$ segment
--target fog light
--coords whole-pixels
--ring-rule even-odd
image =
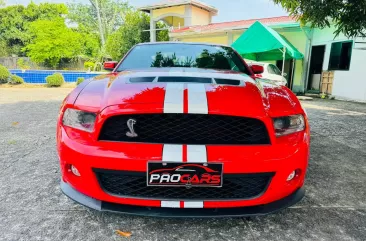
[[[293,178],[294,180],[294,178],[296,175],[296,170],[294,170],[294,171],[290,173],[291,174],[287,177],[287,181],[291,181]]]
[[[81,176],[78,170],[75,166],[71,165],[70,169],[72,173],[76,176]]]

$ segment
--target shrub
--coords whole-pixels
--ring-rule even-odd
[[[46,77],[46,81],[48,86],[51,87],[59,87],[65,83],[64,78],[61,73],[53,73],[55,74]]]
[[[90,67],[90,70],[93,70],[95,65],[95,63],[90,61],[86,61],[85,63],[84,61],[84,68],[88,70],[89,70]]]
[[[17,62],[17,66],[21,69],[23,70],[27,70],[31,68],[25,61],[23,58],[19,58]]]
[[[83,82],[85,78],[83,77],[78,77],[76,83],[78,85]]]
[[[15,85],[18,84],[22,84],[24,83],[24,79],[22,77],[15,75],[11,75],[10,77],[9,84]]]
[[[7,83],[8,81],[9,76],[10,78],[10,73],[7,68],[1,65],[0,66],[0,83]]]

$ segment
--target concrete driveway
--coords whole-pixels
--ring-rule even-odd
[[[61,193],[59,186],[60,174],[55,145],[55,128],[58,111],[61,101],[70,89],[0,89],[0,240],[128,240],[115,234],[115,229],[132,232],[131,240],[277,240],[281,241],[290,240],[366,240],[366,105],[362,104],[325,100],[308,101],[303,103],[309,115],[312,128],[311,159],[306,184],[306,197],[296,206],[272,215],[250,219],[168,219],[137,217],[91,211],[71,201]]]

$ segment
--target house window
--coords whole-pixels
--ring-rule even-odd
[[[329,62],[328,70],[349,70],[352,51],[353,41],[348,41],[344,42],[336,42],[332,43]]]

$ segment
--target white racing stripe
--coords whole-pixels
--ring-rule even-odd
[[[165,94],[164,107],[164,113],[183,113],[184,103],[184,84],[178,83],[168,83],[166,86]]]
[[[188,84],[187,88],[188,90],[188,113],[193,114],[208,114],[208,108],[206,90],[204,84]],[[207,153],[205,145],[187,145],[187,162],[206,163],[207,161]],[[183,208],[203,208],[205,202],[201,201],[184,201]]]
[[[161,201],[161,207],[172,208],[180,208],[180,201]]]
[[[206,146],[204,145],[187,145],[187,162],[206,163],[207,161],[207,155]]]
[[[203,208],[203,202],[201,201],[185,201],[184,204],[184,208]]]
[[[165,162],[183,162],[183,146],[181,145],[176,145],[166,144],[163,146],[163,150],[162,161]]]
[[[183,146],[181,145],[174,145],[166,144],[163,146],[163,150],[162,161],[165,162],[183,162]],[[163,201],[162,199],[161,203],[161,207],[172,208],[180,208],[180,201]]]
[[[207,163],[207,155],[206,146],[204,145],[187,145],[187,162],[203,163]],[[184,208],[203,208],[204,204],[203,201],[184,201]]]
[[[184,113],[184,84],[172,83],[167,83],[164,104],[164,113]],[[206,92],[204,84],[187,84],[188,94],[188,113],[199,114],[208,114],[208,109]],[[183,162],[183,145],[176,145],[166,144],[163,148],[162,162]],[[187,145],[187,162],[207,163],[206,145]],[[203,208],[203,201],[183,201],[183,208]],[[167,201],[161,200],[161,207],[176,208],[180,208],[180,201]]]
[[[204,84],[189,84],[187,85],[188,93],[188,113],[197,114],[208,114],[208,108],[206,91],[205,86]]]

